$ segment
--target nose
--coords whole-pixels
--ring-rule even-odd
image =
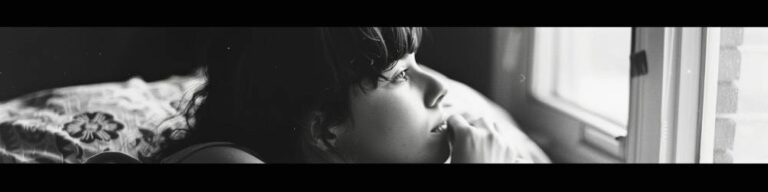
[[[425,105],[429,108],[435,108],[439,107],[443,99],[448,91],[445,84],[442,79],[433,74],[429,72],[425,72],[426,89],[425,94]]]

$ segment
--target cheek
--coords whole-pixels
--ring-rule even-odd
[[[352,100],[352,116],[354,120],[350,134],[354,139],[353,150],[361,161],[394,162],[417,162],[424,158],[424,153],[432,148],[435,142],[430,139],[428,130],[430,125],[430,120],[434,119],[425,107],[418,94],[401,90],[400,92],[390,90],[386,92],[372,92]]]
[[[371,133],[384,134],[381,136],[413,136],[417,134],[410,134],[417,131],[426,121],[426,110],[421,106],[419,102],[414,102],[418,98],[407,94],[377,94],[363,99],[358,103],[353,105],[353,116],[357,116],[355,126],[366,128],[359,129]]]

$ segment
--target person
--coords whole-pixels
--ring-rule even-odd
[[[342,28],[258,28],[250,30],[250,42],[237,47],[241,56],[228,62],[210,62],[205,67],[207,82],[194,96],[203,100],[199,106],[190,105],[187,112],[192,129],[188,140],[170,148],[164,163],[446,163],[510,163],[519,161],[520,157],[510,137],[506,137],[493,120],[482,115],[451,111],[451,105],[443,99],[452,92],[447,85],[447,78],[415,60],[425,30],[418,27],[347,27]]]

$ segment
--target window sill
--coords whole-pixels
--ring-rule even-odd
[[[588,147],[594,148],[603,151],[616,158],[620,159],[624,159],[624,152],[622,142],[628,133],[625,128],[618,124],[605,119],[605,118],[590,112],[569,102],[553,96],[543,96],[539,94],[534,94],[533,99],[543,106],[547,106],[557,111],[580,121],[583,122],[580,129],[580,140]]]

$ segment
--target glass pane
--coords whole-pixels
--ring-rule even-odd
[[[626,128],[628,116],[630,79],[629,74],[629,59],[631,44],[631,28],[558,28],[555,33],[555,44],[557,51],[554,68],[555,72],[554,95],[575,105],[605,118]]]
[[[768,163],[768,122],[768,74],[768,34],[768,28],[721,28],[720,62],[718,72],[718,87],[715,147],[714,156],[714,163]]]

